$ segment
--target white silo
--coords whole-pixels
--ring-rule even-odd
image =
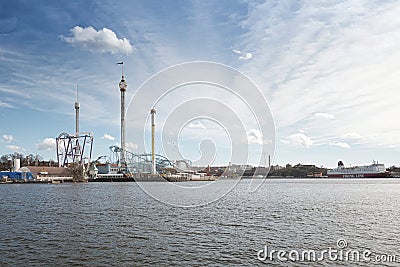
[[[20,168],[20,159],[17,159],[17,158],[13,160],[13,171],[18,171]]]

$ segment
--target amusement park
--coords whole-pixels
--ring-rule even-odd
[[[121,141],[120,145],[113,145],[109,147],[110,156],[102,155],[93,160],[92,155],[94,140],[94,135],[89,132],[81,132],[79,122],[80,104],[78,100],[78,86],[76,91],[77,97],[75,104],[75,133],[71,134],[64,132],[60,134],[56,139],[56,148],[58,167],[67,170],[72,177],[73,181],[83,182],[88,181],[129,181],[146,180],[150,181],[157,180],[177,181],[190,180],[214,180],[217,178],[218,170],[211,174],[210,168],[203,171],[192,169],[192,162],[186,159],[182,159],[173,161],[162,155],[155,153],[155,117],[156,111],[154,108],[150,110],[151,118],[151,153],[134,153],[126,149],[125,144],[126,129],[125,128],[125,98],[127,87],[127,83],[124,76],[123,61],[116,64],[122,66],[122,75],[119,85],[119,90],[121,94],[121,118],[120,125]],[[219,169],[219,175],[222,173]]]
[[[55,139],[56,162],[51,162],[47,165],[38,164],[37,155],[35,165],[23,161],[21,165],[23,158],[14,156],[8,159],[11,163],[7,171],[1,171],[1,183],[14,182],[38,182],[49,183],[77,182],[158,181],[178,182],[189,181],[214,181],[221,177],[234,178],[249,176],[266,177],[270,167],[270,156],[268,156],[268,167],[257,168],[257,174],[254,167],[247,165],[233,165],[230,161],[228,166],[193,166],[193,162],[179,154],[178,158],[173,160],[161,153],[155,153],[156,112],[155,106],[149,107],[150,123],[151,131],[146,131],[151,139],[151,150],[140,153],[136,153],[129,150],[126,145],[126,93],[128,85],[125,79],[123,61],[116,64],[121,66],[121,79],[118,85],[120,93],[120,143],[110,146],[108,155],[93,156],[94,135],[91,131],[80,131],[80,110],[81,106],[78,96],[78,84],[76,90],[76,100],[74,104],[75,114],[75,133],[61,132]]]

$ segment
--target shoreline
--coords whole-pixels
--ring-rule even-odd
[[[211,179],[199,180],[178,180],[168,181],[162,178],[155,177],[148,179],[142,178],[136,179],[132,177],[128,177],[126,178],[105,178],[89,179],[83,182],[74,182],[69,180],[53,182],[49,181],[34,180],[22,181],[24,180],[1,181],[0,185],[11,184],[52,184],[75,183],[109,183],[136,182],[177,182],[181,183],[190,182],[209,182],[213,181],[224,180],[229,181],[238,180],[237,178],[228,178],[224,177],[219,179],[209,180]],[[399,179],[400,177],[374,177],[362,178],[358,177],[350,178],[323,177],[270,177],[266,178],[252,177],[243,177],[239,180],[248,180],[254,179],[261,180],[373,180],[377,179],[381,180],[390,179]]]

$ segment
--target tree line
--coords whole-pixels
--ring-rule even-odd
[[[14,158],[15,159],[20,159],[20,165],[21,167],[26,166],[54,166],[57,164],[52,159],[45,161],[42,156],[37,154],[36,155],[32,154],[25,155],[21,153],[15,152],[16,153],[6,154],[1,156],[0,159],[0,171],[12,171]]]

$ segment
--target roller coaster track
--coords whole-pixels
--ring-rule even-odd
[[[127,165],[130,172],[135,173],[150,173],[151,171],[152,159],[151,161],[152,156],[151,153],[133,153],[129,151],[125,150],[126,160]],[[190,170],[191,166],[191,162],[188,160],[180,160],[177,162],[182,162],[186,165],[186,169],[179,168],[176,164],[164,156],[159,154],[155,154],[156,165],[156,169],[158,173],[163,173],[169,169],[174,169],[180,171]],[[110,151],[115,154],[114,155],[117,159],[118,162],[120,158],[120,154],[124,151],[119,147],[114,145],[109,147]]]

